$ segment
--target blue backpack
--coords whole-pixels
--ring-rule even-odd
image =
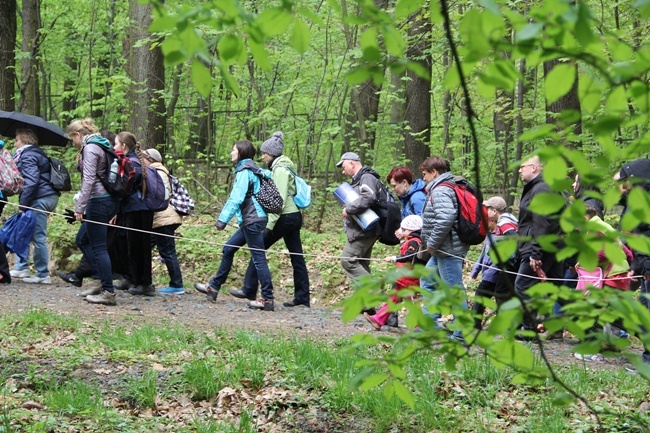
[[[169,205],[170,193],[161,175],[158,170],[150,166],[146,166],[146,176],[145,180],[146,184],[146,192],[144,195],[143,200],[147,207],[152,211],[157,212],[166,210]]]
[[[295,187],[296,191],[293,197],[294,202],[299,209],[305,209],[311,205],[312,199],[312,190],[311,186],[307,184],[305,180],[298,176],[292,169],[287,166],[283,166],[294,176],[295,183]]]

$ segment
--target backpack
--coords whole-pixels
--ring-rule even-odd
[[[159,171],[155,168],[151,166],[147,166],[142,168],[146,171],[146,178],[143,174],[143,179],[146,184],[146,192],[142,198],[148,209],[154,212],[165,211],[169,205],[170,197],[170,193]]]
[[[57,191],[63,192],[72,190],[71,179],[68,171],[64,163],[58,159],[53,157],[47,157],[50,165],[50,185]]]
[[[483,198],[481,192],[464,179],[460,179],[453,182],[442,182],[433,189],[443,186],[453,189],[456,195],[458,207],[457,212],[457,220],[454,225],[454,229],[462,243],[470,245],[477,245],[483,242],[488,232],[487,224],[488,218],[487,208],[483,203]]]
[[[235,171],[236,173],[245,169],[251,170],[260,180],[260,191],[256,194],[253,193],[253,184],[249,182],[248,195],[254,196],[266,213],[280,214],[284,206],[284,201],[275,184],[271,178],[267,178],[263,173],[260,168],[255,165],[255,167],[248,166],[244,166]]]
[[[183,216],[188,216],[194,211],[195,205],[188,191],[177,178],[171,175],[168,175],[170,180],[171,190],[170,206],[178,213]]]
[[[99,179],[105,188],[110,194],[121,197],[127,196],[132,193],[135,180],[136,171],[132,161],[122,152],[97,145],[105,151],[107,158],[107,165],[108,169],[105,177]]]
[[[378,188],[378,196],[374,204],[371,208],[379,217],[379,223],[381,230],[379,238],[379,242],[388,245],[397,245],[401,242],[395,235],[396,230],[399,229],[401,221],[401,210],[399,204],[392,194],[381,180],[377,178]]]
[[[64,163],[58,159],[53,157],[48,157],[44,151],[38,147],[32,146],[26,150],[38,152],[39,153],[47,158],[50,168],[49,175],[50,173],[50,178],[48,182],[53,189],[60,192],[71,191],[72,189],[71,181],[69,173]]]
[[[0,188],[3,194],[7,197],[21,193],[24,185],[24,180],[20,173],[12,156],[5,148],[0,151]]]
[[[311,186],[307,184],[305,180],[298,176],[290,167],[286,166],[281,166],[288,170],[294,177],[295,183],[295,189],[296,191],[293,197],[295,205],[300,209],[305,209],[311,205],[312,199],[312,190]]]

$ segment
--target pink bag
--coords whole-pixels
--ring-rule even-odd
[[[587,291],[592,286],[599,289],[602,289],[604,284],[604,277],[602,268],[596,267],[593,271],[589,271],[578,266],[575,267],[578,276],[578,280],[577,284],[576,289],[582,291]]]

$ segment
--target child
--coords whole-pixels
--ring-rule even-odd
[[[475,313],[475,329],[480,330],[482,326],[482,317],[486,307],[476,298],[481,297],[490,297],[495,296],[498,306],[506,300],[497,294],[496,287],[502,272],[493,264],[489,254],[491,244],[490,239],[496,240],[498,231],[497,228],[498,215],[495,213],[489,213],[488,222],[488,227],[492,234],[492,238],[488,237],[485,241],[479,258],[472,270],[471,275],[472,279],[476,279],[481,272],[482,274],[482,280],[475,292],[475,301],[473,305],[473,310]]]
[[[409,215],[403,219],[400,225],[400,238],[402,242],[400,246],[400,255],[388,257],[384,260],[395,262],[397,267],[405,267],[412,268],[413,265],[418,264],[425,265],[427,261],[423,261],[417,258],[417,253],[421,242],[420,235],[423,223],[421,217],[417,215]],[[393,293],[389,302],[381,306],[376,314],[372,315],[364,311],[364,316],[368,321],[376,330],[380,330],[386,323],[391,314],[388,310],[391,303],[396,304],[400,303],[402,299],[399,292],[410,287],[419,287],[419,278],[411,276],[405,276],[396,280]]]

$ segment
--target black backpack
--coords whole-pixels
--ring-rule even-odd
[[[91,141],[88,143],[98,145],[105,153],[107,158],[107,171],[105,177],[100,177],[100,180],[107,191],[111,194],[120,197],[128,196],[132,193],[135,180],[136,171],[135,167],[131,161],[123,152],[109,149]]]
[[[48,159],[50,179],[47,181],[53,189],[60,192],[71,191],[72,188],[70,175],[64,163],[58,159],[53,157],[48,157],[46,153],[40,148],[36,146],[32,146],[26,150],[30,151],[34,151],[41,154]],[[41,173],[41,177],[45,180],[45,179]]]
[[[378,191],[378,197],[371,209],[376,212],[379,217],[379,224],[381,228],[380,235],[378,241],[386,245],[397,245],[401,242],[395,235],[395,231],[400,228],[401,218],[401,211],[399,203],[381,180],[377,179]]]
[[[283,210],[284,202],[282,197],[272,179],[265,177],[259,166],[253,165],[249,166],[244,166],[235,171],[236,173],[245,169],[251,170],[260,180],[260,190],[255,195],[253,192],[253,184],[249,182],[249,186],[247,194],[255,197],[258,202],[266,213],[280,214]]]

